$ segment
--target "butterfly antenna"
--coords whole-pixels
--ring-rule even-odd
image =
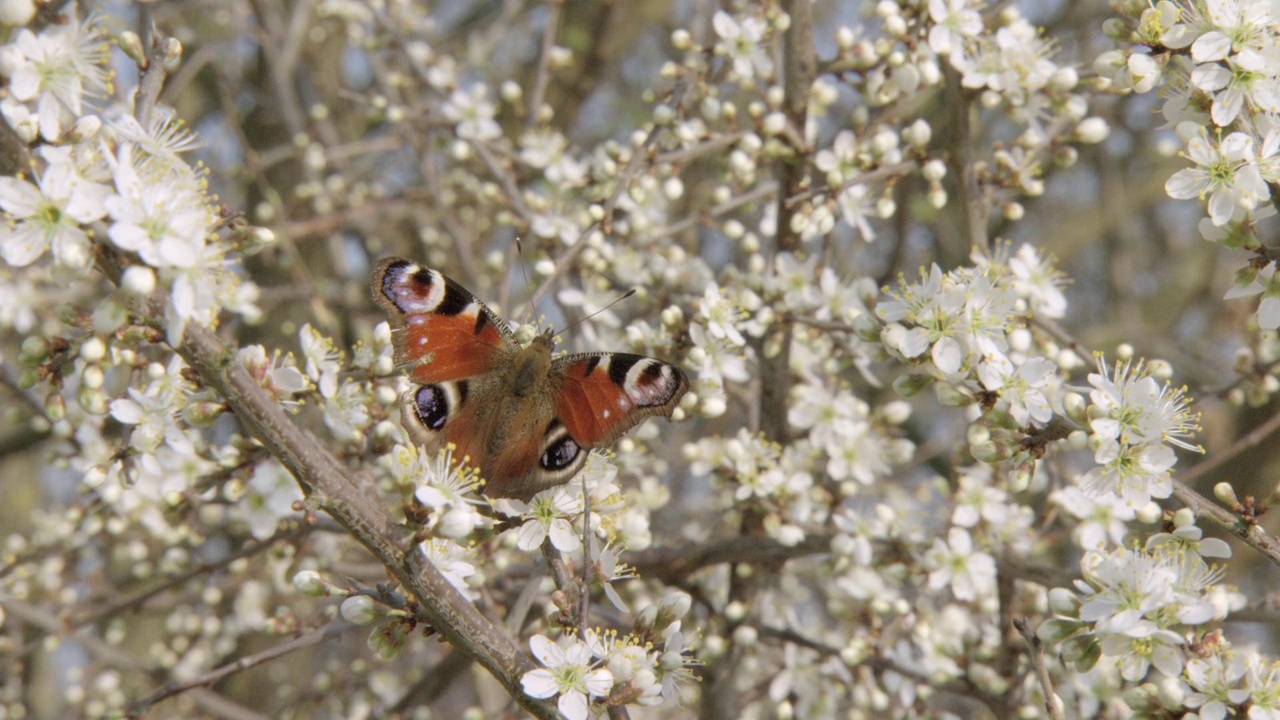
[[[515,244],[522,276],[525,281],[527,302],[529,303],[528,311],[530,320],[537,318],[536,309],[532,302],[533,294],[533,290],[528,271],[527,264],[523,255],[523,241],[518,235],[515,239]]]
[[[635,288],[631,288],[605,306],[578,320],[571,322],[563,328],[553,333],[553,335],[559,335],[566,332],[577,325],[605,312],[615,305],[633,296],[637,292]]]

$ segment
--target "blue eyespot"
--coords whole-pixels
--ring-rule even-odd
[[[418,417],[429,430],[438,431],[444,427],[449,415],[449,405],[447,395],[441,387],[434,385],[428,385],[420,388],[415,395],[415,406]]]
[[[570,437],[566,434],[563,438],[547,449],[540,460],[541,468],[552,471],[558,471],[570,466],[581,451],[579,445]]]

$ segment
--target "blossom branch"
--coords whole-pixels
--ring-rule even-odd
[[[308,534],[312,528],[308,525],[299,523],[279,530],[272,536],[261,541],[243,544],[238,549],[215,562],[202,563],[155,586],[125,599],[114,602],[79,617],[70,622],[70,627],[78,627],[94,624],[132,608],[138,608],[152,598],[171,589],[179,587],[192,580],[223,568],[238,560],[259,554],[274,547],[281,542],[293,541]]]
[[[994,713],[1003,714],[1008,712],[999,696],[979,688],[971,682],[948,681],[940,683],[935,679],[925,674],[905,667],[887,658],[871,657],[856,661],[851,665],[867,667],[877,672],[893,672],[915,683],[952,694],[973,698],[981,702]],[[844,659],[840,649],[809,638],[791,629],[773,627],[761,624],[755,625],[761,636],[778,639],[808,648],[827,656]]]
[[[209,328],[189,323],[183,344],[175,349],[207,385],[223,398],[247,432],[260,442],[292,473],[313,506],[329,514],[366,548],[416,597],[432,626],[455,647],[480,662],[525,709],[541,719],[558,717],[553,707],[523,694],[519,677],[533,665],[509,637],[490,624],[402,534],[373,490],[374,484],[344,467],[314,435],[298,427],[268,392],[236,360],[235,349],[222,342]],[[126,264],[122,258],[104,246],[99,247],[99,264],[111,280],[119,285]],[[162,83],[163,64],[153,54],[140,85],[157,94]],[[163,292],[154,293],[148,307],[150,322],[157,328],[163,327]],[[153,52],[167,52],[167,44],[157,37],[153,42]],[[155,98],[139,97],[140,108],[154,102]],[[161,74],[161,82],[150,82],[146,75]]]
[[[344,468],[314,435],[296,426],[283,409],[235,359],[234,352],[205,327],[190,326],[179,352],[207,386],[215,390],[228,404],[247,432],[260,442],[292,473],[313,505],[331,516],[365,547],[417,598],[426,617],[449,643],[476,660],[498,679],[524,708],[539,718],[556,718],[553,707],[523,695],[519,677],[533,666],[511,639],[488,622],[418,550],[407,544],[380,498],[373,493],[374,484]],[[108,275],[117,281],[124,268],[106,260]]]
[[[67,633],[61,620],[41,608],[8,596],[0,598],[0,606],[16,620],[34,627],[51,636],[67,635],[92,656],[106,664],[135,674],[150,675],[148,668],[141,662],[123,650],[97,637],[86,628]],[[214,716],[231,720],[266,720],[266,717],[207,688],[198,686],[188,689],[187,696],[200,708]]]
[[[151,695],[135,703],[131,709],[132,713],[141,715],[164,700],[200,687],[213,685],[233,675],[304,649],[330,641],[360,627],[340,619],[295,638],[254,654],[245,656],[183,682],[170,682]]]

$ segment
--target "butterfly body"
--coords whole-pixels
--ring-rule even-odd
[[[412,387],[403,406],[403,423],[413,439],[431,449],[453,443],[456,456],[465,456],[486,480],[486,495],[527,499],[542,490],[567,482],[585,463],[590,448],[605,446],[649,415],[670,415],[689,386],[680,369],[650,357],[618,353],[585,353],[553,358],[554,337],[547,331],[522,348],[504,324],[480,300],[443,274],[404,259],[390,258],[380,262],[373,278],[373,298],[390,314],[397,364],[409,366]]]

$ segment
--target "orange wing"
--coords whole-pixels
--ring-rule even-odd
[[[397,365],[414,365],[409,377],[417,383],[430,384],[465,379],[489,372],[499,363],[505,353],[514,350],[514,342],[497,316],[467,290],[438,271],[400,258],[386,258],[379,263],[373,277],[372,288],[375,301],[387,311],[392,327]]]
[[[584,447],[599,447],[610,443],[650,415],[670,416],[689,384],[685,374],[674,366],[650,357],[619,353],[592,353],[573,355],[558,359],[553,363],[553,375],[562,375],[555,396],[556,414],[574,440]]]

